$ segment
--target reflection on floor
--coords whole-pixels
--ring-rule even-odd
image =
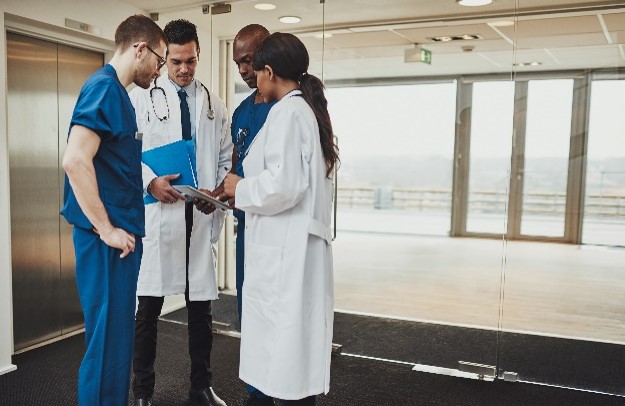
[[[562,244],[523,242],[505,242],[496,240],[353,232],[343,232],[339,229],[334,245],[335,309],[417,320],[506,330],[610,342],[625,343],[625,249],[593,248]]]

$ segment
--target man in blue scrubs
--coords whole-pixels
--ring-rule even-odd
[[[127,405],[134,334],[134,314],[136,299],[136,287],[142,251],[141,238],[144,234],[144,213],[141,162],[141,136],[137,132],[135,113],[125,88],[132,83],[147,89],[152,80],[157,77],[164,62],[166,39],[161,29],[150,19],[139,14],[130,17],[120,24],[115,33],[115,53],[110,62],[91,76],[82,88],[71,119],[67,148],[63,158],[63,166],[66,172],[63,209],[61,213],[74,228],[73,234],[76,262],[76,278],[79,296],[85,319],[86,352],[79,369],[78,398],[80,406],[116,406]]]
[[[255,90],[252,94],[242,101],[233,114],[231,133],[234,145],[233,158],[233,172],[240,176],[244,177],[243,162],[250,144],[262,127],[270,110],[274,103],[268,104],[264,103],[261,95]],[[255,51],[259,48],[263,40],[269,33],[265,27],[257,24],[250,24],[241,29],[236,36],[233,43],[233,59],[237,66],[242,78],[250,88],[256,89],[256,77],[251,65]],[[242,316],[242,293],[244,278],[244,246],[245,212],[235,209],[234,214],[237,219],[236,258],[236,283],[239,320]],[[274,406],[273,399],[267,396],[252,386],[247,384],[248,397],[245,406]]]

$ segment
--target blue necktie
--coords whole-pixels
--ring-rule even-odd
[[[181,123],[182,131],[182,140],[192,140],[191,128],[190,113],[185,90],[181,88],[178,92],[178,95],[180,99]],[[190,240],[193,224],[193,203],[188,201],[185,205],[186,240],[186,262],[187,270],[189,263],[189,252]]]
[[[181,89],[177,92],[180,99],[181,123],[182,131],[182,138],[185,140],[192,140],[191,128],[191,124],[189,106],[187,100],[187,95],[184,89]]]

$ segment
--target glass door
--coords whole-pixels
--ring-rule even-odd
[[[509,239],[564,240],[567,205],[567,184],[569,169],[569,146],[571,138],[571,113],[573,94],[573,79],[502,81],[486,80],[466,84],[464,88],[472,93],[471,104],[470,131],[463,135],[469,139],[470,146],[465,152],[469,157],[469,167],[467,179],[468,195],[466,214],[466,228],[458,230],[460,235],[505,236]]]
[[[615,247],[622,244],[623,218],[619,211],[619,200],[624,194],[624,145],[622,135],[625,130],[622,108],[624,86],[620,82],[624,61],[620,47],[615,39],[625,12],[607,9],[592,12],[580,10],[575,14],[555,13],[519,19],[516,27],[509,32],[518,47],[516,73],[517,97],[510,185],[510,217],[505,246],[501,317],[499,337],[498,376],[506,380],[625,395],[621,371],[625,361],[625,281],[625,250]],[[520,9],[529,2],[519,1]]]
[[[494,207],[469,206],[485,219],[477,220],[501,235],[505,232],[505,215],[514,96],[514,85],[509,81],[513,47],[490,28],[488,21],[432,24],[420,22],[426,12],[433,16],[469,13],[470,9],[440,2],[428,2],[427,10],[415,2],[393,1],[412,21],[385,25],[385,18],[395,12],[392,7],[360,7],[355,1],[327,2],[324,13],[331,26],[322,33],[300,34],[309,50],[313,49],[311,66],[322,64],[329,109],[340,150],[341,164],[338,174],[337,215],[337,235],[333,244],[335,281],[335,342],[342,344],[344,353],[411,364],[415,370],[491,380],[495,378],[503,245],[502,239],[453,238],[461,220],[456,204],[461,200],[494,202]],[[468,155],[457,152],[468,130],[484,136],[476,152],[486,159],[484,173],[490,171],[488,179],[476,179],[475,198],[466,199],[457,192],[467,175]],[[468,34],[478,30],[490,43],[482,55],[463,53],[461,47],[468,44],[481,49],[480,41],[450,42],[432,40],[433,36]],[[462,77],[479,71],[495,69],[503,80],[472,90],[480,103],[471,103],[471,90]],[[413,58],[416,43],[432,53],[431,64]],[[514,11],[514,1],[499,1],[497,6]],[[508,155],[501,157],[501,144]],[[358,19],[350,19],[357,9]]]

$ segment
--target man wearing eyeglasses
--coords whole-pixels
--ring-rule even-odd
[[[191,361],[189,398],[195,404],[213,406],[226,405],[211,388],[212,373],[210,365],[212,342],[212,324],[211,301],[218,298],[215,268],[215,244],[219,238],[224,220],[225,212],[207,203],[189,202],[171,184],[179,177],[180,173],[159,173],[158,168],[143,163],[143,183],[145,195],[146,231],[144,250],[137,289],[138,305],[135,321],[134,377],[133,386],[135,405],[144,406],[151,405],[156,381],[154,366],[156,354],[158,318],[161,312],[165,296],[184,294],[188,315],[189,354]],[[198,188],[209,194],[222,182],[231,164],[232,144],[229,134],[229,116],[224,103],[194,78],[200,54],[200,47],[195,25],[183,19],[168,22],[164,29],[168,42],[166,62],[167,76],[156,79],[149,89],[134,89],[130,94],[136,112],[138,129],[143,133],[143,152],[182,140],[186,142],[190,160],[195,161]]]
[[[166,39],[160,27],[147,17],[136,14],[122,22],[115,32],[115,52],[110,62],[90,76],[81,90],[71,119],[67,147],[63,159],[63,167],[66,173],[62,214],[72,226],[76,265],[75,269],[77,286],[85,321],[86,351],[79,370],[78,385],[78,401],[80,406],[123,405],[127,404],[133,343],[135,299],[144,230],[144,214],[140,160],[141,142],[137,134],[135,112],[125,88],[132,83],[147,89],[153,79],[159,76],[159,61],[166,48]]]

